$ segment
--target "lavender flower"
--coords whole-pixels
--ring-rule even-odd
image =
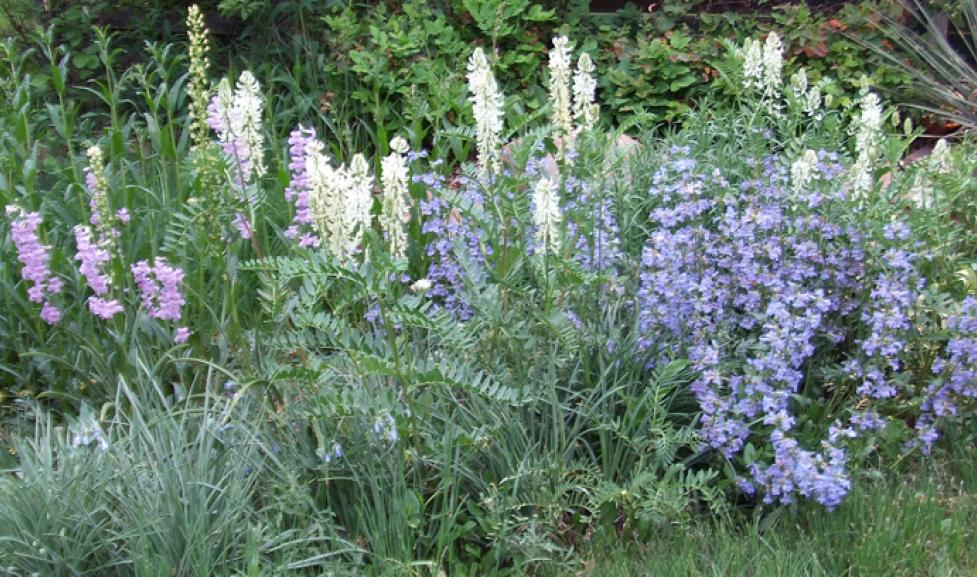
[[[170,266],[165,259],[157,257],[151,267],[146,260],[138,262],[131,267],[132,272],[139,290],[143,306],[151,317],[162,320],[178,321],[181,317],[181,309],[185,302],[181,289],[184,274],[181,269]],[[178,331],[178,337],[184,334]]]
[[[895,395],[892,375],[900,370],[911,306],[919,286],[910,254],[898,245],[908,241],[908,227],[894,222],[874,246],[882,246],[871,266],[880,269],[877,275],[867,274],[864,234],[854,226],[841,227],[821,213],[838,205],[841,212],[849,210],[843,193],[822,191],[844,171],[830,153],[805,153],[801,169],[775,157],[750,162],[762,172],[734,184],[719,172],[703,173],[683,148],[672,148],[671,157],[653,177],[649,197],[657,203],[650,216],[654,229],[643,253],[639,293],[639,349],[652,352],[652,362],[685,353],[699,374],[690,387],[700,404],[703,442],[731,458],[740,452],[750,438],[767,438],[774,453],[772,462],[756,461],[744,483],[768,502],[790,502],[799,496],[815,499],[829,509],[837,506],[850,486],[843,442],[877,425],[878,419],[870,412],[852,417],[858,428],[833,426],[819,451],[803,448],[791,434],[796,424],[791,400],[805,386],[806,366],[821,346],[831,346],[847,338],[859,343],[858,357],[846,365],[854,378],[862,379],[861,393],[877,399]],[[847,328],[863,319],[867,335],[861,340]],[[855,315],[864,300],[869,304]]]
[[[977,399],[977,299],[968,295],[961,304],[958,312],[947,317],[947,329],[952,335],[945,348],[944,354],[933,363],[932,370],[935,377],[924,391],[920,417],[917,419],[916,428],[918,438],[914,444],[920,445],[927,454],[939,436],[937,425],[940,420],[949,420],[958,414],[960,401]]]
[[[74,228],[77,247],[76,259],[80,262],[79,270],[86,279],[88,285],[95,294],[88,299],[88,305],[91,312],[102,319],[110,319],[123,310],[121,305],[117,300],[105,298],[109,291],[111,282],[109,276],[102,271],[102,267],[112,259],[110,253],[106,246],[108,241],[104,238],[94,242],[91,227],[79,225]]]
[[[26,212],[22,208],[9,204],[5,209],[6,216],[11,219],[11,238],[16,248],[18,261],[22,264],[21,277],[32,285],[28,288],[28,298],[33,302],[42,304],[41,318],[50,325],[56,324],[61,319],[61,311],[48,300],[48,295],[60,293],[63,285],[60,279],[53,277],[49,267],[50,259],[50,248],[42,244],[38,232],[42,219],[39,212]]]

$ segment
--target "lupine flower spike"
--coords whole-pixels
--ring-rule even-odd
[[[291,182],[284,192],[286,200],[294,204],[295,211],[292,223],[285,231],[285,236],[292,239],[298,239],[298,245],[304,247],[317,247],[320,241],[317,234],[311,229],[314,223],[310,205],[310,193],[312,186],[312,179],[308,171],[309,166],[309,158],[317,154],[322,150],[323,146],[316,138],[316,130],[300,126],[293,130],[288,140],[289,144],[290,158],[289,168],[292,174]]]
[[[579,58],[573,82],[573,116],[577,123],[577,131],[587,131],[593,128],[599,117],[599,106],[595,101],[595,92],[597,83],[594,74],[596,69],[588,53],[583,53]]]
[[[501,133],[503,129],[503,115],[504,97],[497,84],[488,61],[482,49],[478,47],[474,51],[468,63],[468,75],[469,99],[472,103],[477,139],[479,180],[484,184],[488,182],[490,173],[498,173],[501,168],[499,149],[501,144]]]
[[[881,151],[883,110],[877,95],[869,91],[866,86],[861,92],[860,107],[860,113],[853,130],[855,137],[856,160],[851,168],[849,176],[852,198],[860,200],[866,198],[874,185],[873,175],[875,166]]]
[[[409,217],[408,190],[407,186],[408,178],[408,170],[405,156],[409,149],[407,143],[403,138],[398,136],[391,140],[390,145],[392,152],[381,160],[382,211],[380,217],[380,225],[388,244],[390,254],[396,258],[401,258],[406,255],[407,243],[405,224]]]
[[[350,162],[349,175],[350,184],[345,201],[345,211],[347,226],[347,236],[345,250],[346,254],[351,255],[357,252],[362,243],[362,239],[365,232],[371,225],[373,200],[372,192],[373,186],[373,179],[370,175],[368,162],[363,154],[356,153]]]
[[[550,178],[545,176],[536,183],[533,198],[533,217],[535,228],[535,238],[537,249],[540,253],[555,252],[559,251],[559,226],[562,220],[562,215],[560,211],[557,184]]]
[[[795,195],[799,195],[805,191],[816,175],[816,171],[819,160],[816,152],[812,150],[808,150],[791,165],[791,179],[792,189]]]
[[[560,36],[553,39],[553,47],[549,53],[549,98],[552,111],[552,123],[558,135],[563,139],[573,134],[573,119],[571,111],[571,96],[570,92],[571,72],[571,62],[569,44],[569,39],[565,36]]]
[[[261,97],[259,84],[251,72],[246,70],[239,77],[236,90],[232,90],[229,79],[222,79],[208,107],[207,122],[217,135],[220,143],[235,172],[235,181],[238,186],[244,186],[263,176],[266,170],[263,158],[264,137],[261,126],[264,103]]]

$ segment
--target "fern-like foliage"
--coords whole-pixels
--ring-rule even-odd
[[[324,386],[323,377],[341,366],[363,379],[379,378],[398,388],[411,391],[428,387],[445,387],[516,405],[526,400],[523,389],[499,381],[490,371],[476,367],[478,339],[473,326],[457,321],[444,312],[431,310],[431,305],[365,264],[357,268],[345,266],[322,252],[306,258],[282,257],[244,263],[242,269],[263,272],[262,302],[267,318],[275,320],[263,342],[278,354],[262,375],[267,380],[296,375],[308,383]]]

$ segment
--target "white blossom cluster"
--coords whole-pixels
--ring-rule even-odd
[[[760,94],[763,102],[775,116],[780,113],[783,84],[784,47],[780,38],[776,32],[771,31],[762,44],[759,40],[747,39],[739,52],[743,62],[743,68],[744,86],[749,90]],[[806,85],[806,75],[803,80]]]
[[[266,170],[263,158],[264,140],[261,127],[264,104],[260,92],[260,87],[256,79],[250,71],[246,70],[239,77],[236,87],[231,115],[231,131],[242,143],[247,151],[249,173],[241,175],[246,182],[265,176]]]
[[[381,160],[382,209],[380,217],[380,223],[389,247],[390,254],[397,258],[402,258],[406,255],[407,243],[407,237],[405,227],[405,221],[409,219],[410,208],[408,198],[408,170],[405,156],[409,149],[407,142],[402,137],[396,136],[390,142],[391,153]]]
[[[557,252],[559,248],[559,226],[562,221],[562,217],[559,205],[557,182],[545,175],[536,184],[533,196],[535,236],[538,251],[544,254],[548,252]]]
[[[565,36],[559,36],[553,39],[553,48],[549,53],[549,97],[552,110],[552,122],[560,136],[564,137],[573,134],[573,118],[571,110],[571,96],[570,92],[571,72],[571,58],[569,44],[569,39]]]
[[[207,122],[217,135],[222,148],[234,167],[238,184],[244,186],[265,175],[266,169],[264,162],[264,137],[262,131],[262,117],[264,105],[258,82],[250,71],[245,70],[239,77],[236,87],[233,91],[230,82],[227,78],[222,79],[208,109]]]
[[[311,140],[307,145],[305,172],[308,178],[309,196],[309,210],[313,226],[328,250],[339,259],[348,260],[359,250],[364,232],[371,224],[372,188],[372,179],[369,175],[367,161],[360,153],[354,156],[348,169],[344,164],[335,169],[324,151],[324,145],[317,140]]]
[[[929,156],[925,160],[921,171],[916,174],[911,188],[909,192],[909,199],[917,208],[928,209],[935,208],[938,198],[938,191],[934,183],[934,178],[952,173],[953,169],[953,160],[950,154],[949,146],[946,139],[940,139],[934,146]]]
[[[597,83],[595,76],[596,67],[588,53],[582,53],[578,59],[577,67],[573,82],[573,117],[577,124],[577,131],[584,131],[591,130],[595,125],[599,117],[599,106],[595,101],[595,94]]]
[[[882,124],[883,110],[878,96],[865,88],[861,92],[859,116],[852,129],[855,139],[856,160],[850,170],[849,176],[852,197],[858,199],[865,198],[874,186],[873,173],[876,162],[881,152],[882,136]]]
[[[477,139],[479,179],[484,183],[488,181],[490,173],[498,173],[501,168],[500,156],[501,134],[503,127],[503,116],[504,96],[498,87],[489,63],[481,47],[475,49],[468,63],[468,75],[469,99],[472,103]]]
[[[794,161],[791,167],[791,180],[792,190],[795,195],[799,195],[814,181],[819,160],[815,151],[808,149],[801,157]]]

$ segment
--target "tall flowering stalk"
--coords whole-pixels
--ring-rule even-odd
[[[63,287],[62,280],[53,276],[49,267],[50,259],[50,248],[41,242],[38,231],[43,219],[39,212],[28,212],[17,206],[9,205],[4,210],[10,220],[11,237],[17,252],[17,257],[22,265],[21,277],[32,285],[28,289],[28,297],[31,302],[42,304],[40,315],[42,319],[50,325],[56,324],[61,318],[61,311],[49,301],[49,296],[60,292]]]
[[[237,83],[231,117],[231,130],[240,141],[246,153],[247,165],[241,168],[243,181],[250,182],[265,175],[266,169],[264,162],[264,137],[262,131],[262,116],[264,105],[258,82],[250,71],[246,70],[240,76]]]
[[[940,139],[934,146],[929,156],[924,162],[921,170],[915,174],[912,186],[908,195],[909,200],[918,208],[927,209],[933,209],[938,199],[938,190],[933,184],[934,178],[951,173],[953,169],[953,162],[946,139]]]
[[[559,227],[562,220],[562,214],[560,210],[559,203],[557,183],[548,176],[544,176],[536,184],[533,196],[533,219],[535,227],[534,235],[538,251],[542,253],[556,253],[559,249]]]
[[[784,49],[779,35],[775,32],[771,31],[768,35],[764,43],[763,52],[763,83],[764,97],[770,100],[774,100],[780,96],[782,84],[783,54]]]
[[[288,141],[289,145],[290,159],[289,166],[292,176],[289,186],[285,190],[285,199],[294,204],[295,210],[292,225],[285,230],[285,237],[298,240],[298,245],[305,247],[316,247],[319,243],[319,238],[311,228],[314,223],[310,205],[310,193],[312,185],[312,180],[308,171],[309,158],[322,150],[323,146],[317,139],[315,130],[311,128],[306,128],[300,125],[292,131]]]
[[[409,149],[406,141],[398,136],[391,140],[390,145],[392,152],[381,160],[382,211],[380,217],[380,225],[388,244],[390,254],[396,258],[402,258],[406,255],[407,241],[405,223],[409,218],[410,207],[408,201],[408,169],[405,156]]]
[[[96,228],[100,237],[108,239],[113,236],[113,226],[114,216],[111,209],[110,198],[110,192],[105,172],[105,164],[102,150],[97,146],[92,146],[87,149],[88,165],[85,170],[86,174],[86,186],[90,195],[89,205],[91,210],[89,222]]]
[[[111,260],[111,254],[108,248],[109,243],[107,238],[94,239],[91,227],[79,225],[74,228],[77,247],[76,259],[80,262],[79,270],[86,279],[88,285],[94,293],[87,301],[90,312],[98,317],[107,320],[124,310],[118,300],[108,298],[111,286],[111,280],[103,270],[104,265]]]
[[[749,90],[760,94],[762,102],[767,106],[774,115],[779,114],[780,108],[781,91],[783,84],[783,45],[779,36],[776,32],[770,32],[763,43],[753,39],[747,39],[739,53],[743,59],[743,70],[744,86]]]
[[[369,173],[369,166],[364,154],[356,153],[350,161],[349,176],[350,185],[346,196],[344,209],[348,233],[345,248],[346,253],[350,255],[355,253],[361,245],[364,232],[371,226],[373,199],[372,193],[373,185],[373,178]]]
[[[360,247],[364,231],[370,226],[372,217],[372,180],[366,158],[361,154],[355,154],[348,169],[344,164],[335,169],[324,152],[324,145],[316,139],[314,130],[300,127],[293,131],[289,140],[291,160],[292,180],[285,192],[286,200],[294,203],[296,210],[292,225],[284,232],[288,238],[298,239],[299,246],[316,247],[323,245],[338,258],[345,260],[356,254]]]
[[[744,84],[746,88],[761,91],[763,90],[763,51],[762,44],[752,38],[747,38],[740,52],[744,62],[743,69]]]
[[[131,271],[139,289],[141,301],[144,308],[150,316],[157,319],[178,322],[182,315],[182,307],[186,302],[182,293],[182,284],[184,277],[184,273],[182,269],[169,265],[164,258],[156,258],[152,266],[144,260],[138,262],[131,266]],[[185,342],[189,335],[189,330],[185,327],[179,327],[174,338],[177,343]]]
[[[873,175],[876,163],[881,152],[882,136],[882,123],[883,111],[878,96],[866,89],[862,90],[860,101],[860,111],[859,116],[852,130],[855,136],[855,143],[856,159],[849,173],[849,178],[852,197],[856,199],[865,199],[874,186]]]
[[[595,94],[597,83],[594,75],[596,69],[589,54],[583,52],[578,59],[577,67],[573,82],[573,118],[577,121],[577,131],[587,131],[593,128],[599,117],[599,106],[595,100]]]
[[[481,47],[474,50],[468,64],[468,75],[469,99],[472,104],[477,138],[479,178],[483,184],[488,182],[490,173],[498,173],[501,169],[500,155],[501,133],[504,126],[503,121],[504,96],[498,87],[489,63]]]
[[[205,25],[203,14],[195,3],[189,7],[186,21],[189,43],[189,57],[190,63],[187,90],[190,100],[190,107],[189,112],[191,141],[194,147],[198,147],[207,142],[208,136],[207,111],[210,98],[210,83],[208,77],[208,70],[210,65],[208,57],[209,43],[209,32]]]
[[[264,137],[262,133],[262,116],[264,105],[260,92],[260,86],[251,72],[246,70],[239,77],[236,88],[232,90],[229,79],[222,79],[208,107],[207,123],[217,135],[222,148],[234,167],[236,183],[240,186],[245,186],[267,173],[263,158]]]
[[[571,110],[571,61],[569,45],[569,39],[565,36],[559,36],[553,39],[553,47],[549,53],[549,98],[552,110],[552,122],[559,135],[565,138],[573,133],[573,118]]]

